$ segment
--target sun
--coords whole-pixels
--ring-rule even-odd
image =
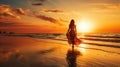
[[[82,21],[78,21],[77,25],[76,23],[77,27],[77,31],[80,33],[87,33],[92,32],[93,26],[91,22],[87,20],[80,20]]]

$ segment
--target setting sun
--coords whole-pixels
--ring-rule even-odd
[[[92,32],[93,28],[92,30],[93,26],[90,21],[84,20],[82,20],[77,23],[77,28],[78,32],[85,33]]]

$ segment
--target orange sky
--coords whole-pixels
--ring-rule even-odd
[[[18,0],[14,1],[10,0],[9,1],[5,0],[1,0],[0,3],[0,31],[10,31],[20,33],[66,33],[69,23],[71,19],[75,19],[76,23],[76,26],[77,24],[78,28],[81,28],[79,24],[82,23],[86,23],[86,25],[83,25],[82,30],[86,30],[87,33],[93,33],[100,32],[98,33],[113,32],[120,32],[120,12],[120,0],[104,0],[100,1],[92,0],[69,0],[69,3],[68,0],[53,0],[55,1],[49,0],[41,0],[37,1],[29,0],[23,1],[25,0]],[[80,31],[82,29],[78,29],[79,34],[84,32]],[[84,19],[85,21],[83,22],[82,20]]]

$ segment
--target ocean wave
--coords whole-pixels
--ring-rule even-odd
[[[105,52],[110,53],[120,54],[119,52],[110,51],[102,49],[95,48],[83,47],[78,47],[81,48],[88,49],[97,50]]]
[[[86,37],[91,37],[104,38],[120,38],[120,35],[116,35],[118,34],[114,35],[83,35]]]
[[[120,46],[118,45],[116,45],[104,44],[92,43],[83,42],[85,43],[83,44],[93,45],[100,46],[109,47],[116,48],[120,48]]]
[[[111,42],[120,43],[120,39],[105,39],[93,38],[81,38],[79,39],[87,40],[100,41],[107,42]]]

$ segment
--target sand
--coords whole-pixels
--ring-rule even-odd
[[[66,43],[68,42],[59,41],[55,40],[35,38],[14,36],[0,36],[0,67],[120,67],[120,55],[119,53],[105,52],[107,51],[98,50],[94,49],[94,50],[89,47],[94,47],[92,46],[81,44],[82,47],[84,47],[85,48],[77,47],[76,46],[74,50],[70,49],[72,48]],[[102,48],[101,46],[100,48]]]

